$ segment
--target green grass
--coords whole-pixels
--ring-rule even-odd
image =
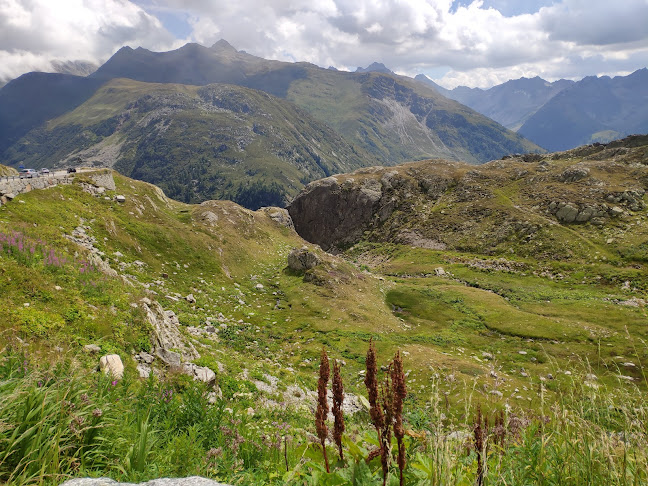
[[[0,344],[3,375],[0,379],[1,411],[0,439],[11,452],[20,446],[22,413],[40,403],[39,438],[0,464],[0,482],[59,482],[67,475],[108,475],[121,480],[139,481],[158,476],[201,474],[235,484],[335,483],[355,469],[370,485],[380,481],[378,464],[360,465],[371,440],[365,411],[350,419],[349,458],[329,480],[318,471],[319,457],[306,445],[312,429],[310,412],[296,407],[272,411],[259,405],[266,399],[282,403],[289,385],[314,391],[319,354],[324,344],[332,359],[344,360],[343,376],[348,393],[363,394],[362,374],[368,340],[374,339],[381,364],[401,349],[408,373],[408,428],[426,437],[411,438],[408,454],[410,484],[447,474],[449,484],[474,483],[476,455],[464,451],[462,442],[436,440],[457,430],[470,432],[477,402],[488,415],[505,408],[510,419],[524,417],[523,431],[509,438],[503,453],[494,448],[489,454],[489,482],[545,484],[620,484],[645,481],[645,379],[642,371],[648,363],[646,307],[621,304],[633,298],[645,298],[648,281],[633,259],[545,261],[540,258],[419,249],[390,243],[364,243],[350,249],[345,259],[324,254],[311,282],[285,268],[288,251],[305,243],[292,232],[274,223],[265,213],[247,211],[223,200],[194,206],[167,199],[153,186],[116,175],[117,191],[127,198],[123,204],[86,194],[77,184],[24,194],[0,209],[0,233],[18,232],[71,262],[60,266],[48,263],[39,252],[0,250]],[[179,316],[181,334],[201,351],[198,364],[213,369],[224,398],[209,406],[206,391],[187,377],[170,373],[163,380],[138,380],[132,354],[150,349],[149,330],[139,302],[145,295]],[[116,387],[92,373],[98,358],[82,351],[83,344],[99,344],[102,354],[118,353],[124,362],[127,378]],[[105,263],[127,278],[118,277],[79,270],[89,252],[66,238],[82,225]],[[93,447],[84,450],[69,425],[76,415],[91,424],[95,405],[105,412]],[[289,470],[286,476],[283,450],[265,444],[284,420],[290,426]],[[37,385],[41,376],[69,376],[54,369],[66,365],[73,382],[53,382],[48,394]],[[186,327],[203,327],[209,321],[219,332],[192,338]],[[266,395],[253,381],[269,382],[265,374],[279,379],[278,389]],[[222,426],[246,439],[237,450]],[[77,402],[78,415],[61,410],[64,400]],[[611,433],[626,430],[630,439],[619,443]],[[27,372],[18,370],[22,352],[30,363]],[[92,397],[92,407],[79,404],[84,392]],[[555,460],[569,457],[570,465],[558,470]],[[161,395],[172,388],[175,398],[166,403]],[[194,305],[183,298],[191,292],[197,301]],[[61,352],[71,361],[59,364]]]

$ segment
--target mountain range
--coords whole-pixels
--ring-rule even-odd
[[[648,132],[648,69],[643,68],[627,76],[607,77],[589,76],[577,82],[562,79],[554,82],[548,82],[538,77],[512,80],[485,90],[460,86],[450,90],[443,88],[424,75],[415,76],[416,80],[433,88],[445,96],[458,101],[489,117],[546,149],[551,151],[564,150],[595,142],[606,142],[629,135]]]
[[[406,77],[374,72],[351,73],[319,68],[311,64],[270,61],[237,50],[223,40],[208,48],[192,43],[174,51],[158,53],[125,47],[87,78],[60,74],[30,73],[12,81],[0,91],[0,148],[2,159],[10,165],[55,166],[96,162],[124,170],[126,174],[162,185],[169,194],[187,202],[234,195],[254,187],[254,192],[272,193],[273,203],[289,200],[307,182],[334,172],[379,164],[391,165],[406,161],[435,157],[481,163],[514,152],[538,151],[542,149],[486,117]],[[186,103],[188,98],[199,96],[196,86],[212,86],[199,92],[236,92],[234,105],[225,100]],[[176,189],[209,173],[215,178],[208,189],[194,191]],[[165,143],[153,143],[152,120],[158,124],[155,133],[164,133]],[[255,197],[256,202],[236,199],[251,207],[269,202]],[[157,122],[171,110],[164,128]],[[125,78],[136,82],[109,84]],[[206,112],[219,112],[220,122]],[[269,141],[265,144],[250,143],[257,139]],[[211,108],[197,107],[202,103],[211,103]]]
[[[29,73],[12,81],[0,90],[0,158],[9,165],[49,166],[96,165],[114,167],[127,175],[160,185],[170,196],[189,203],[216,198],[230,198],[250,208],[287,203],[307,182],[333,174],[378,164],[389,165],[435,157],[478,164],[509,154],[568,149],[581,143],[604,142],[630,133],[648,132],[648,70],[644,69],[623,78],[592,77],[576,82],[562,80],[550,83],[538,78],[513,80],[487,90],[460,87],[448,91],[422,75],[412,78],[397,75],[378,62],[353,73],[321,68],[309,63],[290,63],[268,60],[239,51],[222,39],[210,48],[191,43],[171,52],[154,52],[141,48],[122,47],[114,56],[88,76],[56,73]],[[93,69],[72,63],[70,69]]]

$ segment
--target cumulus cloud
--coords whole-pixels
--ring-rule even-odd
[[[539,75],[548,79],[575,78],[590,74],[626,73],[645,66],[648,62],[648,2],[644,0],[624,0],[620,2],[605,0],[531,0],[524,2],[509,0],[282,0],[121,0],[0,0],[0,60],[10,58],[0,69],[18,71],[22,62],[37,62],[30,57],[97,60],[104,58],[123,44],[138,45],[153,50],[163,50],[189,40],[209,46],[222,37],[238,48],[263,57],[288,61],[308,61],[324,67],[331,65],[340,69],[354,69],[375,61],[383,63],[396,72],[408,75],[446,73],[434,80],[449,88],[459,84],[485,87],[517,77]],[[191,34],[180,42],[166,30],[158,19],[179,18]]]
[[[158,19],[138,6],[126,0],[0,0],[0,80],[8,80],[30,70],[50,70],[52,60],[86,60],[96,62],[104,61],[124,44],[143,45],[155,49],[168,49],[178,44],[176,38],[164,29]]]

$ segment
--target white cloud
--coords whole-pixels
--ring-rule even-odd
[[[236,47],[263,57],[289,61],[307,61],[323,66],[353,69],[378,61],[397,72],[407,74],[447,72],[438,82],[450,88],[458,83],[484,87],[516,77],[540,75],[548,79],[630,71],[646,66],[648,55],[648,2],[644,0],[532,0],[526,10],[511,0],[462,0],[457,8],[453,0],[230,0],[6,0],[0,1],[0,59],[10,59],[0,65],[0,76],[18,72],[22,61],[25,66],[52,58],[101,60],[124,44],[137,45],[153,50],[164,50],[182,43],[166,31],[155,15],[177,17],[191,30],[190,40],[209,46],[223,37]]]
[[[169,49],[177,43],[173,35],[164,30],[159,20],[131,2],[123,0],[0,0],[0,80],[6,80],[31,70],[50,70],[53,59],[103,61],[125,44],[143,45],[155,49]]]

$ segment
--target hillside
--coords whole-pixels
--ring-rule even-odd
[[[548,155],[530,154],[506,158],[479,166],[435,160],[407,164],[393,168],[379,167],[361,169],[351,174],[333,176],[310,184],[295,198],[288,208],[297,230],[303,237],[327,250],[341,250],[363,240],[409,244],[423,247],[497,255],[513,254],[543,260],[563,260],[577,258],[591,258],[593,254],[618,261],[622,254],[633,254],[641,261],[645,235],[642,228],[645,215],[644,197],[648,182],[647,158],[648,136],[635,136],[606,145],[598,144]]]
[[[32,129],[51,119],[59,116],[73,109],[91,97],[102,82],[68,74],[44,73],[28,73],[10,82],[0,89],[0,154]]]
[[[80,164],[113,167],[123,174],[159,185],[169,196],[187,202],[199,202],[211,199],[231,199],[253,209],[270,205],[282,206],[309,181],[367,165],[370,157],[353,147],[333,131],[290,103],[262,92],[230,85],[216,84],[202,87],[185,85],[145,83],[121,79],[108,82],[87,101],[74,110],[49,122],[45,127],[33,130],[5,153],[6,163],[16,166],[20,163],[33,167],[63,167]]]
[[[457,473],[474,480],[476,453],[464,451],[479,405],[486,416],[506,413],[502,446],[512,454],[491,454],[490,478],[519,484],[530,470],[551,476],[556,470],[548,461],[528,466],[532,453],[520,450],[519,437],[580,469],[585,439],[599,462],[616,467],[583,471],[608,479],[627,474],[646,479],[645,429],[635,425],[646,417],[644,368],[648,363],[646,319],[648,227],[645,192],[648,187],[646,138],[637,138],[555,154],[511,158],[479,166],[441,161],[368,169],[311,183],[289,209],[298,230],[307,237],[300,201],[319,194],[317,216],[310,222],[322,246],[348,250],[336,257],[304,242],[290,227],[288,215],[277,207],[252,212],[225,200],[189,205],[168,199],[157,187],[113,173],[115,189],[98,188],[90,171],[77,174],[72,183],[17,195],[0,208],[0,374],[2,382],[0,442],[10,451],[41,451],[61,447],[62,455],[21,464],[14,459],[0,463],[0,480],[21,484],[37,478],[87,474],[140,481],[150,477],[204,474],[230,483],[297,484],[322,481],[321,454],[311,443],[318,362],[323,345],[332,359],[343,360],[342,374],[348,399],[346,459],[332,475],[342,482],[357,460],[368,484],[380,483],[380,460],[364,463],[373,442],[369,417],[358,395],[364,394],[365,352],[371,338],[383,364],[400,349],[407,376],[408,484],[424,484],[430,477],[417,475],[431,454],[442,453],[433,436],[444,442],[443,456]],[[41,419],[57,433],[43,435],[39,446],[12,421],[26,410],[57,410]],[[101,355],[118,354],[125,367],[123,380],[104,379],[94,371]],[[287,268],[288,253],[305,245],[320,263],[307,271]],[[621,451],[632,451],[633,461],[601,439],[618,430],[631,430]],[[278,427],[291,437],[275,448]],[[564,427],[566,415],[579,426]],[[499,436],[487,427],[489,441]],[[105,439],[93,441],[93,429]],[[138,457],[136,443],[146,448]]]
[[[125,78],[152,83],[167,83],[199,86],[217,83],[227,83],[264,91],[294,103],[318,121],[331,127],[350,144],[367,153],[379,163],[390,165],[406,161],[437,157],[480,163],[511,153],[523,153],[542,149],[485,117],[407,78],[384,73],[352,73],[323,69],[308,63],[288,63],[267,60],[236,50],[224,40],[208,48],[192,43],[174,51],[157,53],[142,49],[122,48],[86,80],[98,86],[112,79]],[[15,123],[35,129],[43,120],[43,115],[36,119],[17,113]],[[68,103],[68,109],[74,109],[78,104]],[[17,86],[24,82],[15,80]]]
[[[596,142],[605,142],[631,134],[648,133],[648,69],[644,68],[629,75],[611,78],[607,76],[598,77],[594,76],[587,77],[562,91],[549,101],[523,124],[517,132],[551,151],[564,150],[585,144]]]

